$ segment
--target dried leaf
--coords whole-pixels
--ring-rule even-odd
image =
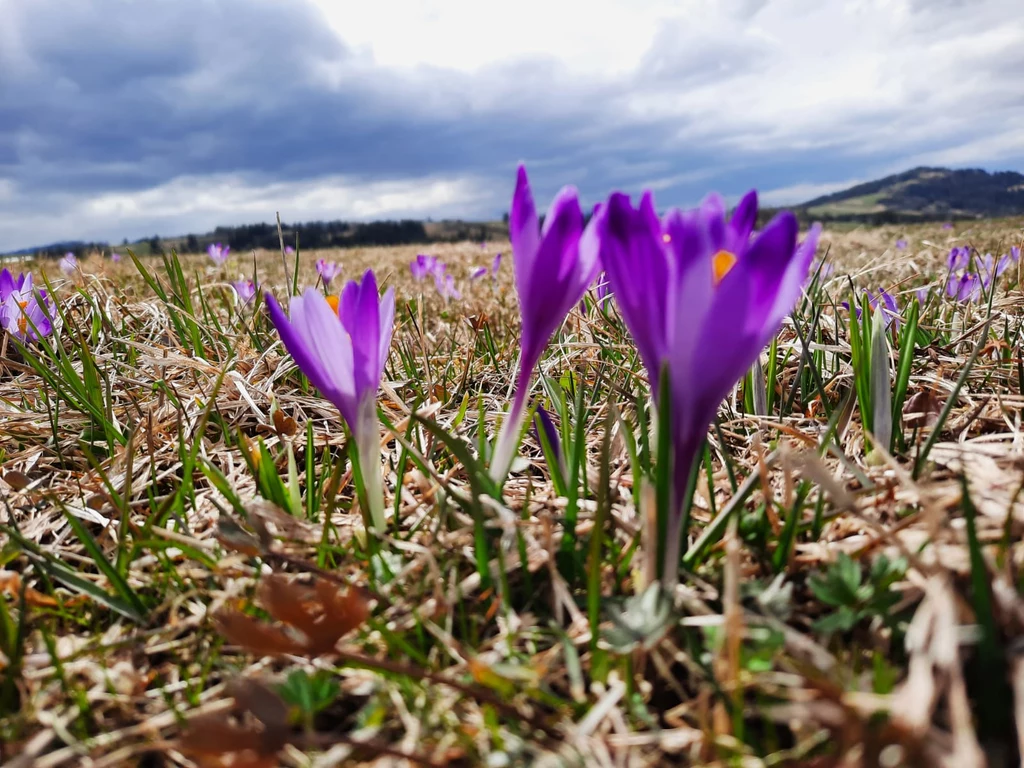
[[[274,691],[259,681],[251,678],[240,678],[228,684],[227,689],[235,702],[236,708],[252,715],[262,724],[260,752],[264,754],[275,753],[282,749],[287,741],[289,728],[288,723],[289,706]]]
[[[19,573],[3,570],[0,574],[0,593],[4,593],[20,599],[22,588],[22,581]],[[31,587],[25,587],[24,592],[26,605],[33,607],[57,607],[61,604],[52,597],[38,591]]]
[[[278,409],[272,410],[272,418],[276,432],[281,436],[292,436],[296,434],[297,430],[297,423],[295,419],[284,414]]]
[[[245,728],[230,721],[228,714],[217,713],[199,716],[189,719],[187,726],[178,743],[178,748],[184,753],[195,756],[212,755],[220,755],[233,752],[241,752],[254,749],[258,741],[258,735],[253,729]]]
[[[10,470],[0,475],[4,481],[16,491],[25,490],[31,483],[31,479],[23,473],[15,470]]]
[[[308,543],[317,543],[322,533],[310,525],[294,517],[277,505],[264,499],[253,499],[244,505],[251,524],[265,546],[269,546],[266,537],[276,534],[292,540]],[[267,528],[267,524],[273,525],[273,532]]]
[[[214,619],[220,633],[231,643],[237,645],[258,656],[272,656],[290,654],[302,654],[305,648],[305,638],[290,636],[285,627],[278,627],[261,622],[244,614],[231,610],[218,612]]]
[[[258,681],[246,678],[233,681],[227,687],[233,698],[233,707],[228,711],[203,715],[190,719],[176,746],[184,753],[194,758],[205,768],[271,768],[278,765],[277,755],[288,742],[289,730],[287,718],[288,708],[276,693]]]
[[[262,555],[263,549],[260,540],[248,532],[235,520],[222,514],[218,520],[215,535],[216,540],[228,550],[236,552],[252,557]]]
[[[932,390],[927,389],[918,392],[908,398],[903,410],[904,420],[908,426],[933,426],[937,421],[943,405]]]
[[[369,608],[366,600],[357,590],[350,588],[343,593],[333,584],[323,579],[315,579],[310,587],[280,575],[269,575],[262,580],[259,592],[260,603],[280,625],[269,625],[235,611],[221,611],[217,617],[217,623],[223,635],[231,642],[259,655],[275,655],[288,654],[317,656],[331,652],[340,638],[365,622],[369,615]]]

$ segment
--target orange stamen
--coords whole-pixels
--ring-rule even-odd
[[[336,295],[328,295],[326,298],[327,302],[336,315],[338,313],[340,297]]]
[[[714,284],[717,286],[725,276],[733,268],[738,258],[730,252],[724,250],[720,250],[713,256],[713,274]]]

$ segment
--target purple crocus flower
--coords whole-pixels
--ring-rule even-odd
[[[1012,261],[1017,262],[1020,260],[1021,250],[1018,246],[1013,246],[1010,250],[1010,257]]]
[[[438,292],[445,300],[456,299],[461,299],[461,294],[456,287],[454,276],[449,272],[447,272],[444,264],[440,264],[434,271],[435,286]]]
[[[480,266],[473,269],[470,274],[469,278],[472,282],[484,276],[488,273],[488,269],[484,266]]]
[[[5,330],[20,341],[34,340],[52,333],[53,327],[51,319],[53,315],[52,302],[44,289],[34,293],[31,274],[21,274],[16,281],[8,270],[4,269],[0,274],[0,329]]]
[[[908,245],[908,240],[901,238],[896,241],[895,246],[898,250],[902,250],[906,249]]]
[[[612,294],[611,285],[607,277],[607,272],[602,272],[597,279],[596,285],[597,305],[599,309],[604,310],[610,305]]]
[[[547,411],[542,406],[538,405],[536,411],[537,418],[534,425],[534,433],[538,444],[542,444],[540,430],[543,430],[544,437],[551,449],[557,468],[563,478],[567,475],[559,434]],[[541,427],[538,431],[538,422]]]
[[[873,312],[880,304],[882,307],[886,330],[893,323],[897,331],[900,325],[901,317],[897,302],[893,296],[885,289],[879,288],[878,293],[874,294],[866,289],[864,293],[868,299],[869,307]],[[856,319],[860,320],[862,316],[861,306],[857,305],[855,309]],[[840,304],[849,311],[848,301]]]
[[[325,260],[321,258],[316,261],[316,269],[322,280],[325,288],[329,287],[331,281],[341,273],[342,269],[341,265],[337,262]]]
[[[76,271],[78,264],[77,259],[73,252],[67,252],[60,261],[59,266],[61,270],[65,275],[70,276]]]
[[[31,286],[31,274],[27,275],[23,273],[19,274],[18,278],[14,278],[13,274],[7,268],[3,268],[0,272],[0,306],[4,302],[9,294],[16,290],[22,290],[27,279]]]
[[[947,281],[946,290],[946,295],[961,302],[976,302],[982,298],[982,280],[976,274],[970,273],[964,273],[962,276],[951,275]]]
[[[349,281],[339,296],[326,298],[313,288],[307,288],[301,296],[291,298],[289,319],[271,294],[265,295],[268,311],[285,347],[312,384],[338,408],[351,433],[355,444],[373,527],[383,532],[385,525],[380,466],[380,436],[376,405],[376,395],[387,359],[393,330],[395,305],[394,292],[391,288],[380,298],[373,270],[367,270],[361,282]]]
[[[866,291],[869,299],[869,305],[873,311],[881,305],[885,324],[887,330],[891,324],[898,333],[901,322],[901,314],[897,303],[893,295],[884,289],[879,288],[878,293],[873,295],[870,291]]]
[[[925,287],[918,288],[915,292],[915,298],[921,306],[925,305],[928,299],[931,290],[931,286],[923,286]]]
[[[491,275],[492,279],[496,279],[501,264],[502,258],[502,253],[498,252],[495,256],[492,263],[491,270]]]
[[[437,269],[438,265],[438,261],[436,256],[424,254],[418,254],[410,264],[410,271],[412,275],[417,281],[421,281],[428,276],[433,275]]]
[[[751,241],[758,210],[756,191],[744,196],[730,220],[726,219],[724,201],[717,195],[710,195],[695,211],[672,210],[659,220],[651,191],[646,191],[636,209],[627,195],[614,192],[591,223],[603,266],[607,272],[621,314],[636,343],[656,402],[670,409],[672,434],[673,490],[665,550],[663,582],[670,587],[677,579],[684,512],[682,505],[686,487],[720,403],[752,366],[800,297],[816,248],[821,227],[814,225],[801,245],[797,245],[798,223],[792,212],[781,212]],[[660,393],[662,370],[667,370],[669,391]]]
[[[946,295],[951,298],[956,298],[958,294],[959,286],[962,276],[950,274],[947,279],[945,289]]]
[[[242,279],[243,280],[233,281],[231,284],[237,296],[238,300],[241,304],[246,305],[252,301],[255,296],[257,289],[256,284],[250,280]]]
[[[289,245],[290,246],[285,246],[285,254],[288,255],[294,255],[295,251],[293,247]]]
[[[953,247],[950,251],[947,260],[949,270],[954,271],[958,271],[967,267],[970,261],[970,248],[966,246],[962,248],[958,247]]]
[[[950,230],[953,229],[953,224],[949,222],[947,222],[942,225],[942,229],[946,230]]]
[[[123,257],[119,252],[113,251],[111,254],[111,261],[114,263],[119,263]]]
[[[1011,266],[1012,262],[1011,256],[1007,254],[1002,255],[997,261],[990,252],[976,260],[977,269],[976,274],[985,290],[988,290],[991,286],[994,279],[1000,276]]]
[[[563,187],[554,199],[541,228],[525,167],[520,164],[509,219],[509,229],[513,252],[513,264],[522,324],[520,340],[520,357],[513,402],[496,441],[490,467],[491,478],[499,484],[506,477],[518,441],[525,416],[530,377],[548,343],[573,306],[578,303],[595,276],[597,268],[597,243],[591,240],[585,246],[581,240],[585,223],[575,187]]]
[[[221,265],[228,259],[230,252],[230,247],[217,243],[213,243],[208,246],[207,251],[208,255],[217,265]]]
[[[894,296],[886,290],[880,288],[878,292],[874,297],[873,308],[881,305],[883,309],[883,313],[886,327],[891,323],[898,332],[901,322],[901,317],[900,310]],[[869,302],[872,297],[869,291]]]

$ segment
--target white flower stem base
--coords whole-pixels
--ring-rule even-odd
[[[517,389],[511,408],[504,421],[495,443],[495,447],[490,466],[490,476],[492,481],[499,484],[503,482],[509,472],[519,441],[526,413],[526,387],[520,385]]]
[[[380,440],[380,432],[375,399],[369,398],[360,406],[357,445],[358,459],[364,494],[369,510],[372,527],[379,533],[386,532],[386,522],[384,508],[384,496],[381,467]]]

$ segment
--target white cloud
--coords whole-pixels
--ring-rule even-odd
[[[685,126],[681,134],[751,151],[844,146],[860,150],[895,149],[934,139],[947,139],[959,132],[984,132],[986,115],[1020,109],[1019,98],[1005,104],[1019,73],[1003,63],[1022,59],[1024,24],[1006,2],[973,2],[969,9],[933,10],[931,6],[912,14],[907,2],[810,2],[806,0],[775,0],[752,17],[741,19],[724,11],[713,12],[694,23],[679,20],[675,45],[684,52],[704,39],[747,40],[751,66],[738,66],[728,58],[745,55],[734,46],[725,47],[728,56],[718,63],[721,74],[678,92],[674,83],[657,82],[624,99],[631,109],[646,116],[677,117]]]
[[[525,0],[497,5],[477,0],[396,0],[386,3],[338,3],[333,0],[314,0],[341,38],[358,53],[369,58],[378,66],[407,70],[422,67],[433,67],[471,73],[488,66],[517,59],[555,58],[573,70],[594,76],[628,72],[646,49],[660,21],[679,5],[665,0],[596,0],[588,3],[542,0]]]
[[[1005,158],[1017,158],[1024,157],[1024,132],[1016,128],[974,139],[970,139],[954,146],[915,155],[909,158],[906,164],[910,166],[926,165],[937,166],[959,166],[977,164],[980,157],[988,161],[985,165],[996,163]]]
[[[759,200],[762,204],[770,206],[795,205],[826,195],[843,190],[858,184],[863,183],[866,179],[849,179],[844,181],[820,183],[801,183],[759,192]]]
[[[575,104],[581,96],[607,100],[606,124],[677,121],[676,143],[708,142],[751,152],[837,148],[863,152],[917,146],[926,141],[959,142],[963,134],[986,131],[986,116],[1019,114],[1019,71],[1024,65],[1024,21],[1014,0],[978,0],[967,5],[909,0],[643,0],[597,0],[582,10],[577,0],[522,0],[495,14],[494,5],[473,0],[406,0],[374,5],[315,0],[341,38],[375,66],[401,73],[447,70],[469,78],[459,103],[431,102],[438,112],[466,106],[491,110],[523,99],[524,77],[513,65],[546,59],[557,67],[536,83],[535,104]]]

